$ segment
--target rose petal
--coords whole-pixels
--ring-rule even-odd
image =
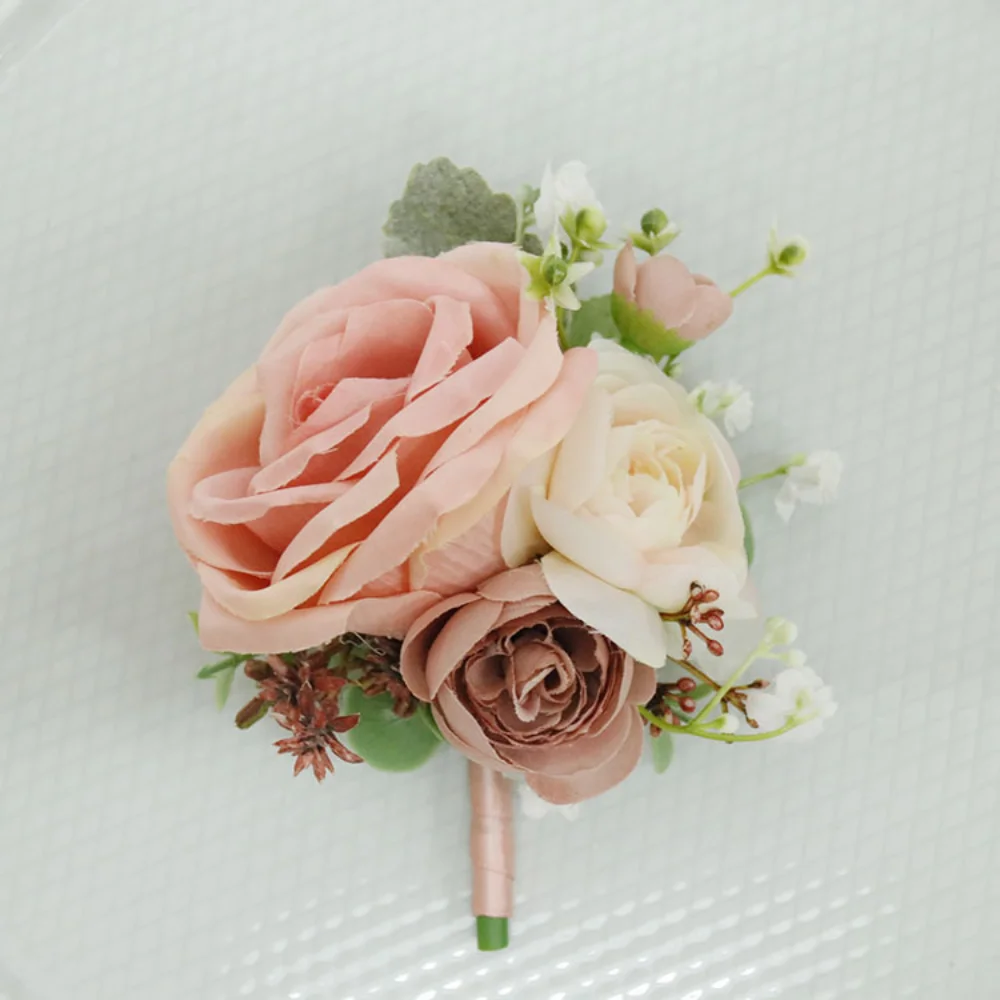
[[[549,547],[535,524],[531,511],[531,497],[535,492],[544,495],[555,456],[554,452],[550,451],[531,462],[520,479],[511,489],[507,502],[501,536],[501,548],[506,565],[513,567],[523,565],[548,551]]]
[[[591,498],[607,475],[605,459],[613,415],[611,399],[604,390],[594,387],[589,392],[580,413],[559,447],[549,482],[548,499],[570,511],[581,506]]]
[[[666,660],[666,640],[662,623],[655,609],[636,595],[612,586],[588,573],[553,551],[541,559],[541,566],[550,590],[570,612],[596,630],[602,633],[641,663],[659,668]]]
[[[368,581],[409,558],[432,529],[442,514],[464,503],[480,489],[498,465],[512,428],[501,424],[459,462],[449,463],[421,482],[402,498],[365,539],[323,591],[320,598],[321,603],[330,603],[350,597]]]
[[[416,591],[389,597],[367,598],[337,604],[293,610],[281,616],[263,621],[249,621],[236,616],[225,609],[206,591],[203,596],[199,616],[199,634],[203,647],[211,650],[258,654],[279,653],[320,646],[349,631],[400,638],[417,617],[440,600],[434,592]]]
[[[595,517],[577,515],[536,494],[531,497],[532,515],[540,533],[551,547],[589,573],[616,587],[628,590],[636,589],[642,579],[643,559],[622,534],[606,521]]]
[[[633,248],[631,241],[627,241],[616,258],[613,277],[613,288],[615,293],[630,302],[635,302],[635,289],[637,273],[637,265]]]
[[[448,298],[437,296],[430,300],[434,310],[433,321],[421,354],[413,372],[406,398],[407,403],[442,380],[456,365],[461,355],[471,343],[474,334],[470,309],[467,304]]]
[[[428,465],[428,473],[468,450],[496,425],[544,395],[555,384],[563,365],[563,355],[559,345],[554,319],[550,317],[542,323],[547,329],[539,331],[538,335],[521,354],[516,368],[508,373],[487,401],[457,427]],[[469,365],[448,380],[449,384],[459,378],[473,366]],[[512,345],[516,342],[506,341]]]
[[[242,524],[259,519],[275,508],[309,504],[325,504],[343,494],[349,487],[343,483],[333,483],[294,487],[267,494],[246,494],[247,489],[258,469],[254,467],[226,471],[206,478],[197,483],[192,492],[189,510],[192,517],[218,524]]]
[[[390,299],[411,299],[426,301],[435,296],[445,296],[470,303],[475,331],[475,354],[489,349],[513,333],[511,316],[500,297],[485,282],[442,256],[437,258],[399,257],[375,262],[336,286],[319,290],[290,311],[264,350],[264,357],[294,337],[303,325],[320,313],[377,303]]]
[[[542,798],[555,804],[567,804],[579,802],[602,793],[620,783],[634,770],[642,754],[644,730],[640,717],[635,710],[629,713],[630,724],[624,741],[616,754],[593,769],[564,776],[552,776],[535,772],[527,776],[527,785]]]
[[[258,575],[269,575],[275,562],[275,553],[243,526],[223,527],[198,520],[189,513],[190,498],[197,483],[215,474],[257,464],[257,443],[264,417],[264,401],[255,388],[255,375],[251,369],[234,382],[218,401],[208,408],[170,465],[167,475],[167,499],[172,523],[179,542],[191,557],[222,570]]]
[[[689,269],[679,260],[666,254],[648,258],[638,269],[635,284],[635,302],[640,309],[649,310],[668,329],[675,329],[692,317],[696,302],[696,286]]]
[[[696,341],[706,337],[720,327],[732,314],[734,305],[732,297],[703,275],[694,275],[696,286],[693,312],[688,319],[677,328],[678,335],[685,340]]]
[[[249,487],[256,493],[268,493],[279,489],[301,476],[311,461],[318,456],[332,452],[367,424],[372,414],[373,406],[365,406],[340,422],[309,438],[261,468],[252,479]]]
[[[459,426],[459,430],[490,404],[481,402],[500,393],[513,377],[524,359],[524,349],[513,340],[507,340],[467,365],[402,408],[398,414],[387,422],[361,453],[343,472],[345,479],[357,475],[380,457],[395,439],[404,437],[417,438],[428,435],[466,417]],[[427,468],[428,473],[443,464],[435,457]]]
[[[389,499],[400,486],[395,453],[390,452],[377,462],[360,480],[355,482],[313,517],[283,551],[274,570],[273,582],[279,581],[325,546],[336,543],[336,536],[343,528],[356,522]],[[287,489],[268,496],[278,496],[291,491]]]
[[[424,701],[431,701],[426,674],[427,656],[434,641],[446,622],[450,613],[474,601],[475,594],[458,594],[438,601],[413,621],[405,636],[400,652],[400,669],[405,683],[416,697]]]
[[[491,479],[467,505],[443,516],[435,531],[424,545],[430,551],[459,535],[499,502],[532,459],[549,450],[562,438],[572,421],[592,380],[596,366],[596,357],[588,349],[578,348],[566,352],[559,375],[551,388],[528,408],[507,447],[502,464]]]
[[[195,566],[203,585],[221,606],[231,613],[248,621],[260,621],[276,617],[293,609],[315,595],[327,582],[333,573],[349,556],[356,546],[347,546],[333,552],[317,562],[277,582],[258,587],[248,586],[229,574],[203,563]]]
[[[446,620],[427,651],[424,669],[428,697],[432,700],[438,696],[441,687],[473,647],[493,628],[502,609],[501,605],[490,601],[479,600],[470,602],[454,611]]]
[[[331,345],[331,349],[339,351],[339,338],[347,323],[348,314],[345,310],[320,311],[311,316],[297,329],[295,338],[284,345],[282,349],[263,353],[256,367],[258,385],[266,403],[266,416],[260,437],[260,464],[267,464],[279,456],[284,449],[287,438],[294,428],[293,415],[293,395],[302,352],[308,344],[318,341]]]

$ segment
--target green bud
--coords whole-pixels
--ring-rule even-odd
[[[802,242],[790,242],[781,249],[778,255],[778,263],[783,267],[789,268],[798,266],[806,260],[808,253],[807,247]]]
[[[543,261],[541,273],[544,281],[551,287],[557,287],[564,282],[568,274],[568,266],[565,260],[557,256],[547,256]]]
[[[603,213],[600,209],[591,206],[580,210],[575,219],[575,230],[579,241],[584,244],[593,244],[599,241],[607,227],[607,221]]]
[[[669,218],[660,208],[655,208],[646,212],[641,219],[641,228],[643,233],[650,237],[654,237],[663,231],[669,224]]]

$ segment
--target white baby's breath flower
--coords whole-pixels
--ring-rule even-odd
[[[575,215],[584,209],[595,209],[603,214],[603,210],[592,187],[587,179],[587,166],[579,161],[569,161],[553,172],[550,164],[546,166],[540,186],[540,194],[534,205],[535,218],[539,231],[543,236],[555,230],[568,210]]]
[[[812,453],[791,466],[775,499],[775,504],[778,514],[785,522],[789,521],[798,502],[817,504],[829,503],[834,499],[842,474],[843,462],[835,451],[821,450]]]
[[[557,813],[567,820],[573,821],[578,817],[580,810],[580,804],[556,805],[541,798],[525,783],[520,783],[519,788],[519,794],[521,810],[524,815],[533,819],[540,819],[551,813]]]
[[[738,719],[731,713],[726,713],[721,716],[720,720],[719,731],[728,734],[735,733],[739,727]]]
[[[791,276],[796,268],[805,262],[809,254],[809,246],[806,240],[800,236],[795,236],[788,238],[779,238],[776,225],[773,225],[769,234],[768,249],[769,264],[774,273],[786,276]]]
[[[717,420],[721,418],[726,434],[731,438],[747,429],[752,422],[753,402],[750,393],[736,381],[730,380],[724,383],[706,380],[694,388],[690,393],[690,397],[698,409],[707,416]]]
[[[789,731],[789,738],[801,739],[810,738],[820,732],[824,720],[831,717],[837,709],[832,690],[810,667],[802,666],[783,670],[766,689],[747,692],[746,707],[748,716],[755,720],[763,731],[771,731],[790,724],[796,727]]]
[[[795,642],[798,635],[798,628],[794,623],[778,616],[773,616],[766,619],[763,643],[770,648],[781,645],[789,645]]]

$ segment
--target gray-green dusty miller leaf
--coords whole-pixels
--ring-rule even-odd
[[[384,253],[388,257],[410,254],[432,257],[472,241],[514,242],[516,233],[516,208],[512,196],[493,193],[481,175],[471,168],[461,169],[444,156],[413,167],[401,198],[390,206],[388,218],[383,228],[385,239]]]

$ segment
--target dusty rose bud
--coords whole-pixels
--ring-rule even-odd
[[[692,690],[696,687],[695,681],[690,677],[683,677],[676,684],[676,688],[680,691],[686,693]]]
[[[628,242],[619,253],[614,270],[614,292],[641,310],[649,310],[666,330],[673,330],[682,340],[693,341],[703,339],[723,324],[732,313],[733,305],[731,297],[706,276],[691,273],[681,261],[668,255],[654,256],[637,265],[632,244]]]

